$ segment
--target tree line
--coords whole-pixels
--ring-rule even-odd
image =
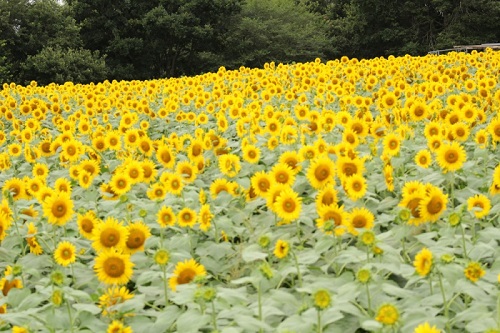
[[[448,48],[454,45],[500,42],[500,1],[482,0],[205,0],[69,0],[62,2],[55,0],[3,0],[0,4],[0,83],[13,82],[25,84],[35,79],[39,84],[72,82],[85,83],[113,79],[119,80],[144,79],[193,75],[216,70],[221,66],[231,69],[241,67],[261,67],[264,63],[272,61],[285,63],[310,61],[316,58],[335,59],[344,55],[361,59],[393,55],[422,55],[433,49]]]

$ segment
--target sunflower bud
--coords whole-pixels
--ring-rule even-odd
[[[266,262],[263,262],[259,267],[260,272],[264,275],[263,276],[269,280],[270,279],[274,276],[271,266]]]
[[[371,279],[371,274],[370,270],[366,269],[360,269],[357,273],[356,277],[359,282],[363,284],[364,284],[368,283]]]
[[[57,289],[55,290],[54,290],[51,297],[51,302],[55,305],[53,306],[59,307],[62,303],[64,298],[63,297],[63,293],[61,290]]]
[[[163,249],[158,249],[154,256],[155,263],[161,266],[165,266],[168,262],[170,258],[169,252],[167,250]]]
[[[323,310],[330,306],[331,302],[331,298],[330,293],[326,290],[323,289],[318,291],[314,294],[314,305],[317,309],[318,310]]]
[[[63,284],[64,280],[64,275],[61,271],[57,270],[55,271],[53,271],[50,277],[52,283],[59,286]]]

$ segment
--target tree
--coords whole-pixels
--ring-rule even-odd
[[[264,63],[272,61],[286,63],[311,61],[318,57],[324,57],[328,42],[326,30],[326,22],[321,15],[311,12],[304,4],[290,0],[248,0],[245,4],[231,35],[226,44],[226,62],[228,67],[236,67],[240,66],[257,67],[263,66]]]
[[[45,48],[34,56],[29,56],[22,66],[25,73],[29,73],[25,79],[34,80],[41,85],[46,85],[52,82],[62,84],[67,81],[82,83],[86,83],[104,81],[107,77],[107,69],[104,58],[99,55],[98,52],[92,52],[88,50],[80,49],[64,49],[60,47],[48,47]]]

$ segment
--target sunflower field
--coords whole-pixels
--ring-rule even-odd
[[[39,86],[33,81],[28,87],[5,83],[0,94],[0,270],[0,331],[19,332],[353,332],[500,332],[500,149],[500,51],[367,59],[342,59],[288,65],[269,63],[262,68],[219,69],[216,73],[171,79]]]

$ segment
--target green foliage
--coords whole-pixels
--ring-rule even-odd
[[[0,84],[11,81],[10,69],[10,65],[7,61],[7,57],[6,52],[7,50],[5,46],[7,42],[0,40]]]
[[[319,14],[310,12],[304,4],[290,0],[248,0],[244,6],[238,21],[227,43],[226,57],[228,66],[236,66],[243,65],[249,67],[257,67],[271,61],[287,63],[292,62],[303,62],[312,60],[318,57],[324,57],[328,42],[325,21]]]
[[[52,82],[61,84],[68,81],[86,83],[106,80],[107,74],[107,70],[104,57],[100,56],[98,52],[92,52],[88,50],[80,49],[65,49],[58,47],[55,48],[48,46],[34,56],[29,56],[23,65],[23,76],[26,81],[30,80],[34,80],[43,85],[48,84]]]

